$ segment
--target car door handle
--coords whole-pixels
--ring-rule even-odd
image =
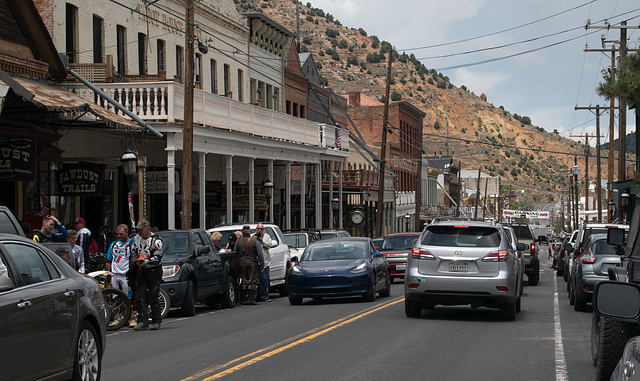
[[[71,290],[69,290],[64,293],[64,295],[67,297],[71,297],[75,295],[75,291]]]
[[[31,301],[27,300],[28,301],[22,301],[17,304],[18,308],[23,309],[31,306],[32,305]]]

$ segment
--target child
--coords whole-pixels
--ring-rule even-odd
[[[69,229],[68,232],[69,235],[66,239],[69,244],[70,244],[71,248],[72,255],[74,259],[74,269],[83,274],[85,273],[85,269],[84,254],[83,250],[80,246],[76,244],[77,231],[73,229]]]

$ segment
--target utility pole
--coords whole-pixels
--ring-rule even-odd
[[[597,159],[596,161],[597,165],[596,186],[597,210],[598,211],[597,216],[598,221],[602,221],[602,200],[601,177],[600,136],[600,123],[601,107],[598,105],[595,106],[596,124],[596,155]],[[590,106],[588,107],[580,107],[576,106],[574,110],[593,110],[594,108]],[[612,159],[613,147],[610,142],[609,158]],[[610,178],[609,183],[613,182],[612,173],[607,174]],[[609,167],[612,172],[613,170],[613,164],[610,160]],[[605,107],[602,109],[610,109]],[[587,159],[588,161],[588,154]]]
[[[477,219],[479,217],[477,216],[478,210],[479,198],[481,173],[481,169],[479,167],[478,172],[477,184],[476,193],[475,202],[474,219]]]
[[[420,142],[419,147],[417,150],[418,161],[417,166],[417,172],[415,194],[415,221],[414,232],[421,232],[422,230],[420,219],[422,203],[422,184],[423,156],[423,152],[422,148],[423,144],[422,126],[420,126],[420,133],[418,134]]]
[[[445,107],[445,112],[446,130],[446,156],[449,156],[449,136],[448,131],[449,127],[448,120],[448,106]]]
[[[183,164],[181,180],[182,204],[182,208],[181,225],[182,229],[190,229],[192,220],[192,174],[193,152],[193,108],[194,86],[193,80],[194,62],[194,12],[195,0],[186,0],[186,11],[185,58],[184,77],[183,81],[185,98],[183,124]]]
[[[383,230],[384,204],[385,182],[384,177],[386,162],[386,151],[387,129],[389,104],[390,90],[391,72],[393,53],[393,48],[387,53],[389,54],[388,59],[387,73],[385,95],[385,100],[383,120],[383,126],[379,169],[378,188],[378,196],[376,230],[376,232],[380,238],[384,236]]]
[[[578,183],[578,175],[577,156],[575,156],[574,159],[574,168],[573,175],[574,179],[573,183],[575,188],[574,203],[574,228],[577,229],[579,228],[578,221],[579,207],[580,193]]]

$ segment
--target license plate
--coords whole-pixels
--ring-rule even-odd
[[[396,265],[396,270],[406,270],[406,265]]]
[[[450,265],[449,267],[449,271],[452,272],[467,272],[468,270],[468,268],[466,264],[464,265]]]

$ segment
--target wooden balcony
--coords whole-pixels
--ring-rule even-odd
[[[376,171],[363,169],[358,169],[354,170],[342,170],[343,180],[343,188],[350,189],[377,189],[378,185],[378,174]],[[322,185],[325,189],[329,187],[331,171],[324,170],[322,173]],[[339,186],[339,172],[334,170],[333,173],[333,183],[336,188]]]

